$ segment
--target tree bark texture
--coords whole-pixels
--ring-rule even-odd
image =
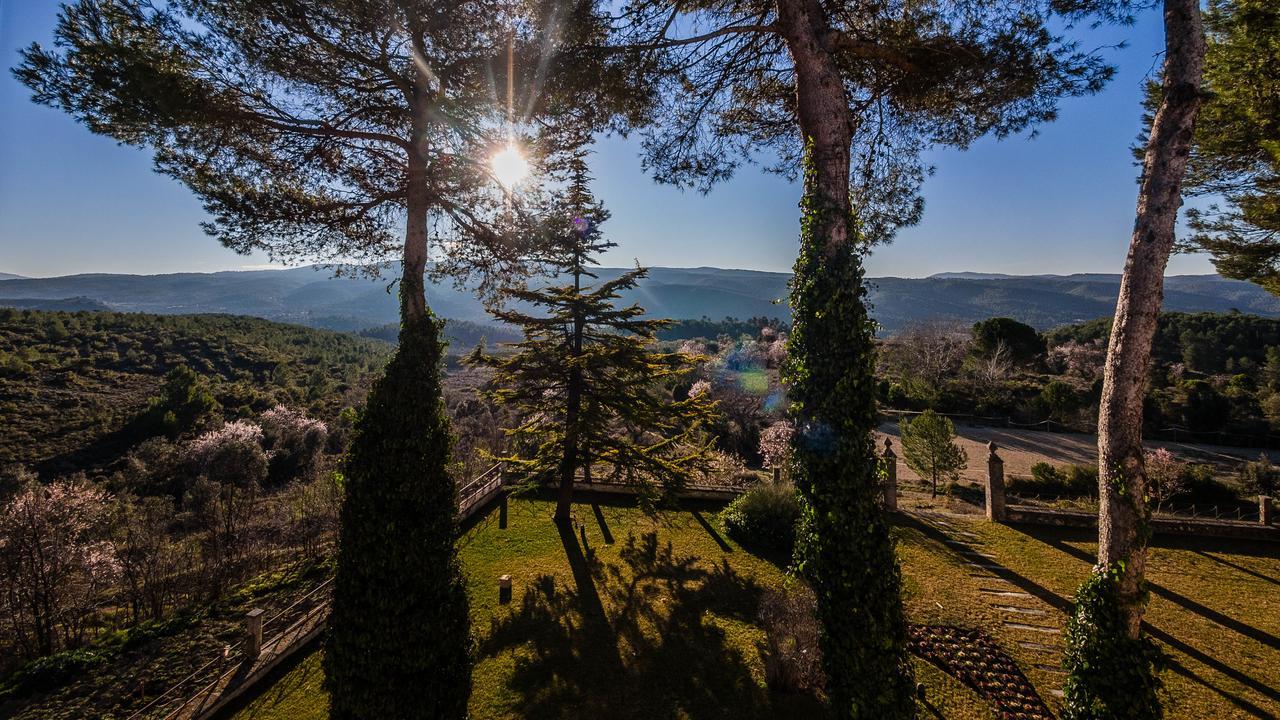
[[[425,273],[428,256],[428,218],[431,202],[426,160],[423,154],[428,140],[426,121],[429,105],[421,94],[415,100],[415,121],[411,133],[413,141],[408,151],[406,181],[406,228],[402,260],[403,264],[400,296],[402,325],[410,320],[424,318],[429,312],[425,296]]]
[[[796,74],[798,120],[804,141],[812,144],[810,158],[815,176],[813,189],[832,210],[829,215],[831,222],[825,229],[828,254],[832,253],[849,241],[851,212],[849,180],[853,120],[841,73],[825,41],[831,34],[825,12],[817,0],[777,0],[778,24],[793,60]]]
[[[1190,151],[1196,117],[1200,105],[1205,45],[1198,0],[1165,0],[1166,58],[1163,73],[1163,98],[1154,117],[1144,159],[1135,223],[1123,275],[1105,363],[1098,427],[1098,461],[1100,490],[1098,563],[1117,573],[1130,638],[1138,638],[1145,601],[1142,590],[1145,567],[1149,512],[1145,501],[1146,485],[1142,441],[1143,406],[1154,336],[1162,303],[1164,273],[1174,244],[1176,216],[1181,203],[1181,189]]]

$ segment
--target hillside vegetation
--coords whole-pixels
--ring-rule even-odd
[[[397,321],[396,294],[387,292],[387,280],[347,275],[335,277],[326,269],[305,267],[279,270],[157,275],[90,274],[50,278],[0,279],[1,304],[38,301],[98,302],[118,311],[162,313],[236,313],[351,332]],[[868,278],[870,314],[888,333],[931,319],[970,323],[994,316],[1009,316],[1041,330],[1113,315],[1119,284],[1119,275],[1097,274],[1061,276],[987,276],[975,274],[946,274],[923,278]],[[765,316],[789,322],[790,311],[785,301],[790,274],[715,268],[654,268],[635,290],[623,292],[622,303],[639,302],[652,316],[679,319]],[[1167,277],[1163,307],[1169,311],[1226,313],[1234,309],[1264,316],[1280,316],[1280,300],[1253,284],[1209,275]],[[446,282],[427,286],[429,306],[441,317],[487,323],[492,319],[472,293]],[[614,280],[628,268],[599,268],[601,281]],[[385,268],[386,277],[398,276],[399,267]]]
[[[164,386],[166,374],[185,365],[198,375],[227,417],[245,416],[282,404],[304,408],[317,417],[332,419],[344,407],[361,403],[369,377],[389,353],[386,344],[342,334],[244,317],[220,316],[169,316],[90,312],[71,313],[0,308],[0,428],[0,466],[15,463],[37,467],[41,475],[100,468],[149,433],[142,418]]]

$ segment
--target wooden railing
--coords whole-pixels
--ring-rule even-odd
[[[203,717],[224,704],[225,698],[215,697],[237,673],[244,672],[246,662],[258,666],[269,663],[277,656],[288,654],[293,648],[285,636],[292,630],[310,622],[320,615],[328,612],[333,579],[330,578],[264,622],[262,628],[262,654],[255,658],[249,658],[247,644],[244,639],[223,649],[222,653],[183,678],[129,716],[126,720],[138,720],[149,717],[162,717],[168,720],[190,717]],[[501,492],[504,482],[501,463],[497,463],[459,488],[459,516],[465,519]],[[305,604],[311,605],[299,615],[298,611]]]

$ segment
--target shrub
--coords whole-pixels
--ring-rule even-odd
[[[1277,488],[1277,478],[1280,474],[1280,470],[1271,464],[1266,454],[1262,453],[1257,461],[1245,462],[1241,468],[1239,476],[1241,486],[1246,492],[1256,495],[1275,495]]]
[[[1049,463],[1041,461],[1034,464],[1031,469],[1032,480],[1039,485],[1050,486],[1061,486],[1065,484],[1065,476]]]
[[[796,525],[799,519],[800,509],[794,486],[786,485],[761,484],[752,488],[729,504],[722,513],[722,520],[727,534],[745,547],[770,552],[789,557],[794,546],[796,535]]]
[[[1069,497],[1082,497],[1097,494],[1098,472],[1095,466],[1072,464],[1057,468],[1045,462],[1039,462],[1031,467],[1031,478],[1010,478],[1008,485],[1009,491],[1022,493]]]
[[[818,640],[818,627],[815,616],[816,600],[812,590],[803,582],[795,582],[784,588],[767,590],[762,596],[759,617],[766,637],[760,652],[764,662],[766,682],[771,689],[787,692],[796,692],[821,689],[825,683]]]
[[[321,456],[327,441],[328,429],[325,423],[308,417],[302,412],[279,404],[259,417],[262,429],[264,445],[270,453],[268,476],[273,485],[281,485],[295,479],[310,480],[316,476]]]

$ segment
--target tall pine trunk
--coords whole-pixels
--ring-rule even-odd
[[[795,439],[796,483],[802,499],[802,524],[797,552],[800,569],[815,591],[828,698],[837,718],[913,718],[915,706],[900,594],[900,575],[881,505],[878,471],[871,434],[875,421],[873,377],[875,341],[866,311],[862,264],[854,234],[849,182],[853,118],[839,68],[825,42],[830,33],[825,12],[818,0],[777,0],[778,26],[795,64],[798,122],[807,147],[800,251],[792,284],[793,331],[789,338],[786,371],[798,431]]]
[[[419,124],[413,129],[414,144],[407,158],[406,221],[401,288],[401,326],[398,349],[371,390],[344,463],[345,488],[325,660],[325,685],[330,695],[330,716],[335,720],[369,720],[389,717],[428,720],[460,720],[466,717],[472,669],[468,603],[456,547],[458,493],[448,468],[452,438],[441,389],[442,326],[427,307],[424,288],[428,241],[427,217],[431,202],[426,164],[418,149],[425,147],[427,129]]]
[[[426,317],[428,310],[425,295],[424,279],[428,253],[428,212],[431,208],[425,161],[417,152],[410,152],[407,163],[406,209],[407,215],[402,261],[403,265],[400,292],[402,325],[410,321]]]
[[[1144,579],[1147,547],[1151,531],[1142,443],[1143,405],[1152,348],[1162,302],[1164,272],[1174,244],[1175,223],[1201,95],[1205,45],[1198,0],[1164,0],[1166,50],[1161,101],[1153,119],[1145,155],[1135,221],[1107,353],[1099,415],[1099,563],[1077,591],[1074,606],[1067,623],[1063,717],[1067,720],[1119,719],[1155,720],[1163,716],[1159,698],[1159,649],[1141,631],[1146,598]]]
[[[1176,216],[1182,201],[1181,190],[1201,98],[1200,88],[1204,65],[1205,43],[1197,0],[1165,0],[1166,58],[1163,77],[1163,98],[1154,117],[1144,158],[1135,224],[1123,275],[1105,363],[1098,427],[1098,446],[1100,495],[1098,563],[1115,570],[1129,637],[1138,638],[1144,607],[1142,586],[1145,567],[1149,513],[1145,500],[1147,484],[1142,445],[1143,403],[1151,361],[1151,352],[1162,302],[1164,273],[1174,244]]]

